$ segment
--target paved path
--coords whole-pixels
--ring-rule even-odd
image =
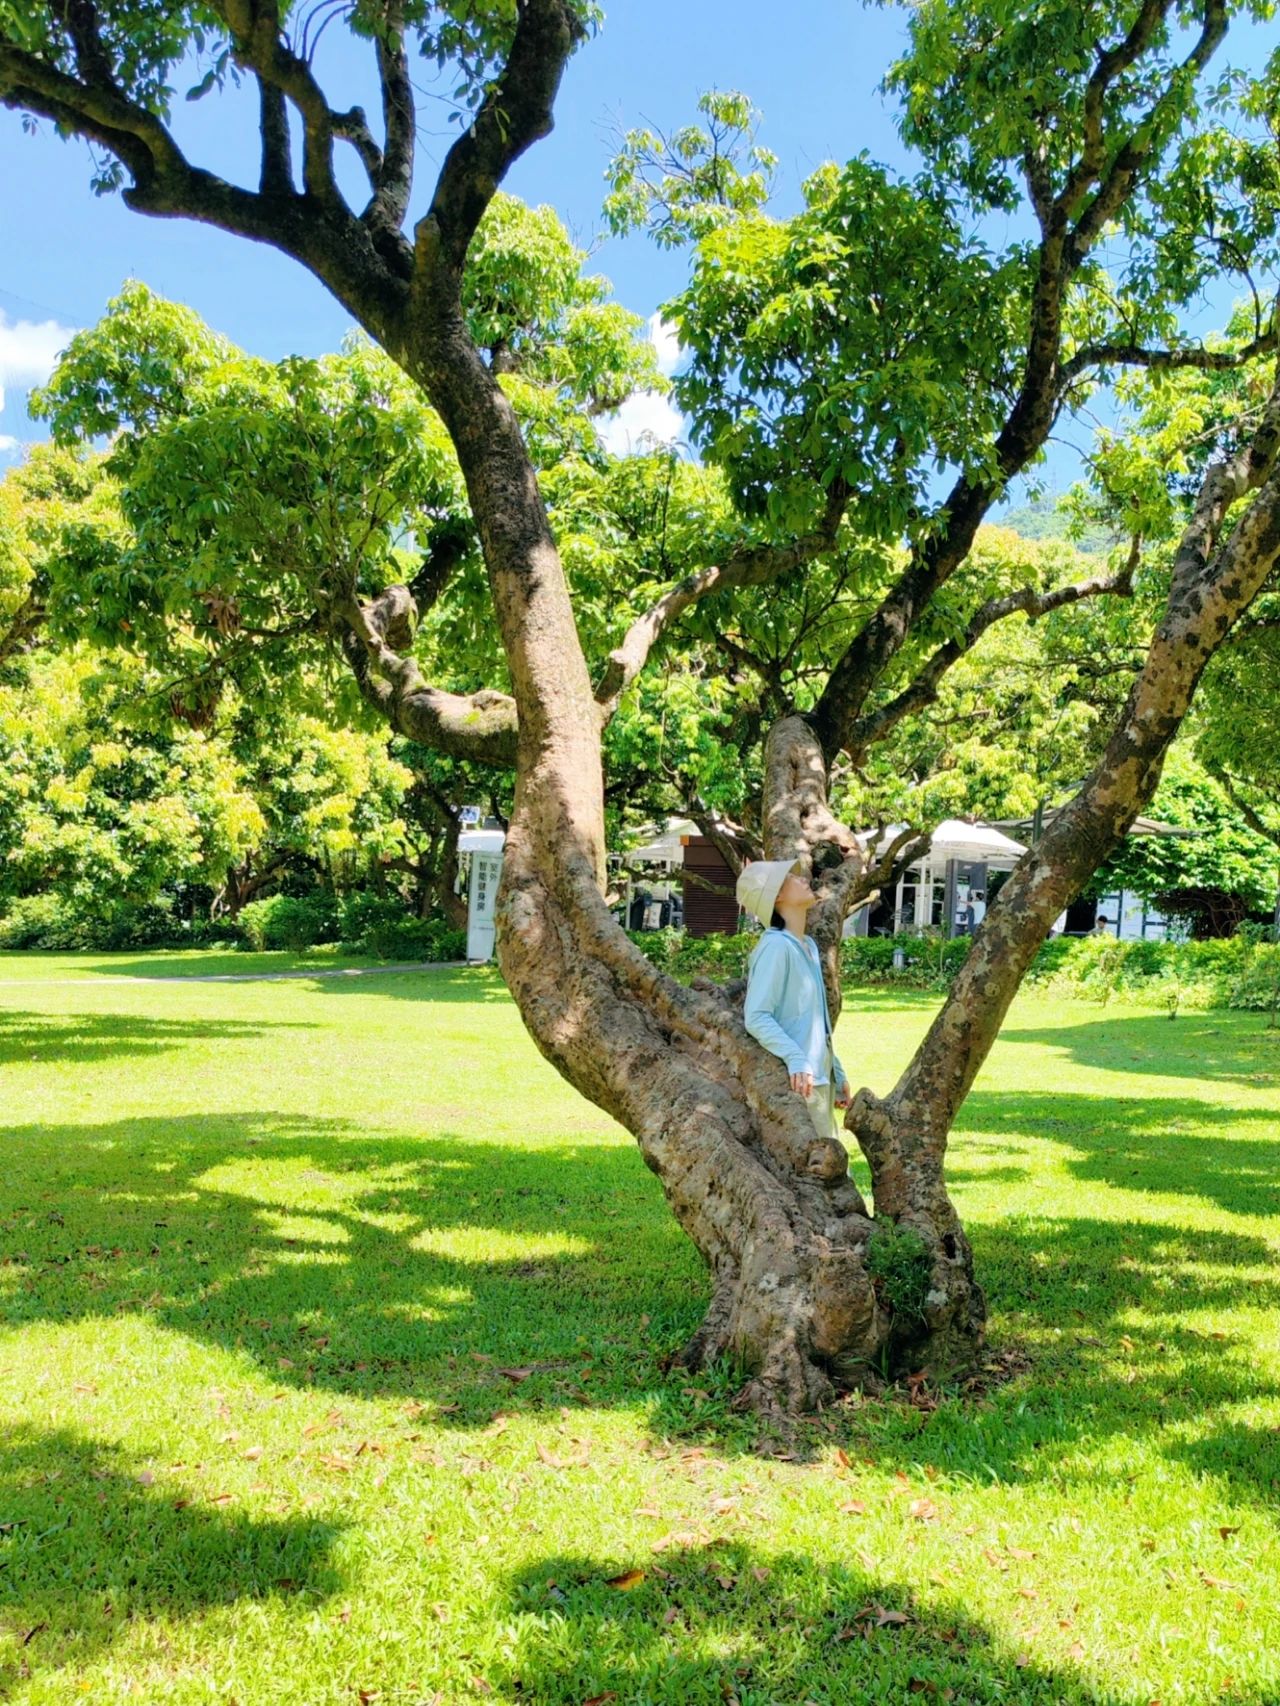
[[[29,988],[60,985],[172,983],[181,984],[289,980],[395,974],[437,969],[464,969],[470,962],[420,962],[390,963],[385,965],[271,972],[207,974],[106,975],[96,976],[90,970],[75,978],[21,979],[0,979],[0,987],[22,987]]]

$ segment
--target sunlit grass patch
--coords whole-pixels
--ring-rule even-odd
[[[502,1702],[773,1706],[917,1699],[1120,1706],[1280,1699],[1274,1605],[1280,1506],[1280,1055],[1257,1017],[1215,1014],[1165,1016],[1020,1001],[953,1134],[950,1169],[992,1308],[993,1357],[1018,1346],[1028,1371],[927,1408],[855,1399],[800,1431],[792,1460],[762,1453],[753,1425],[732,1411],[733,1370],[690,1379],[662,1362],[698,1321],[707,1282],[625,1134],[566,1088],[529,1045],[501,985],[484,971],[275,984],[119,983],[120,960],[7,958],[0,1015],[19,1014],[3,1075],[0,1276],[0,1698],[40,1706],[82,1699],[285,1706]],[[883,1090],[929,1020],[925,998],[860,993],[841,1020],[841,1053]]]

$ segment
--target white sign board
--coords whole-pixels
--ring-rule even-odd
[[[498,884],[502,868],[502,852],[477,852],[472,852],[468,899],[467,957],[469,961],[487,961],[493,957],[495,938],[495,907]]]

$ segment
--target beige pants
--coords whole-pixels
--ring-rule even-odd
[[[825,1139],[833,1137],[836,1133],[836,1117],[835,1098],[836,1092],[835,1069],[831,1051],[828,1045],[826,1060],[827,1083],[814,1085],[806,1107],[818,1136]]]
[[[814,1085],[806,1107],[818,1137],[828,1139],[835,1135],[835,1083],[830,1080],[825,1084]]]

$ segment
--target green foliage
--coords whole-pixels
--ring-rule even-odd
[[[926,1299],[931,1285],[931,1262],[925,1239],[913,1228],[878,1219],[866,1249],[865,1266],[873,1278],[880,1301],[889,1306],[897,1322],[908,1328],[924,1324]]]
[[[1052,938],[1042,945],[1026,981],[1066,998],[1162,1005],[1176,989],[1178,1002],[1191,1009],[1220,1008],[1270,1010],[1280,966],[1280,946],[1263,941],[1247,927],[1234,937],[1211,941],[1119,941],[1114,938]],[[968,937],[943,941],[936,933],[916,936],[845,938],[841,945],[841,981],[849,989],[883,986],[939,992],[946,989],[970,950]],[[650,960],[684,982],[701,977],[722,981],[745,975],[748,957],[759,938],[754,934],[690,937],[682,930],[630,932],[631,939]]]
[[[237,915],[236,924],[248,947],[255,951],[282,949],[292,952],[299,952],[323,942],[338,940],[338,908],[336,898],[331,894],[321,891],[305,896],[278,894],[247,903]]]
[[[190,942],[190,936],[165,900],[131,900],[108,893],[95,895],[47,891],[17,898],[0,915],[0,948],[62,952],[70,950],[116,951],[130,949],[151,949]]]
[[[625,133],[605,175],[611,188],[603,206],[607,225],[616,236],[646,228],[662,246],[670,248],[705,236],[737,215],[756,212],[770,199],[778,157],[754,140],[761,116],[744,94],[709,90],[700,96],[696,107],[705,123],[685,125],[668,136],[646,127]]]
[[[663,311],[677,324],[687,360],[675,390],[708,459],[725,469],[740,509],[797,529],[811,522],[833,478],[849,483],[858,530],[866,538],[896,543],[923,514],[931,470],[941,463],[990,477],[990,444],[1003,410],[1014,358],[1008,317],[1021,289],[1022,257],[999,262],[965,234],[943,194],[897,181],[862,155],[842,167],[824,166],[805,183],[805,211],[783,223],[757,213],[736,218],[701,240],[689,287]]]
[[[1272,1008],[1276,981],[1280,974],[1280,945],[1264,942],[1246,930],[1233,937],[1206,941],[1118,941],[1113,938],[1055,939],[1043,945],[1026,981],[1064,998],[1084,998],[1105,1004],[1113,1001],[1160,1005],[1173,1000],[1176,1006],[1190,1009],[1231,1008],[1260,1011]]]
[[[342,898],[339,910],[340,940],[353,952],[388,961],[460,961],[466,958],[466,931],[449,925],[443,918],[416,918],[407,915],[403,903],[391,897],[356,892]]]
[[[1121,850],[1094,879],[1094,888],[1122,887],[1161,904],[1179,891],[1210,890],[1239,897],[1243,909],[1271,913],[1280,880],[1280,849],[1242,824],[1240,813],[1183,742],[1173,747],[1149,810],[1152,817],[1194,832],[1186,837],[1128,837]]]

